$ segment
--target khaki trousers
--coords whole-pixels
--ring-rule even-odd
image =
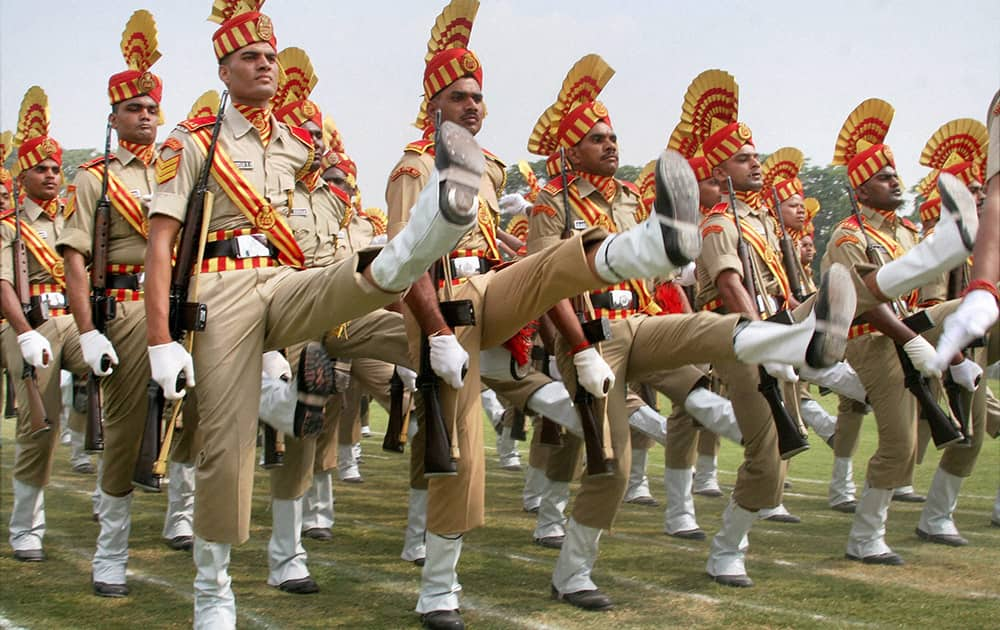
[[[285,266],[201,274],[199,299],[207,305],[209,316],[206,330],[195,335],[194,362],[197,380],[198,430],[202,445],[196,457],[196,479],[194,532],[205,541],[236,544],[248,539],[257,435],[262,352],[317,338],[339,322],[345,322],[372,311],[396,299],[396,295],[381,291],[356,272],[357,258],[353,257],[321,269],[294,270]]]
[[[666,370],[655,373],[643,381],[671,400],[672,410],[667,419],[667,441],[665,447],[665,467],[675,469],[687,468],[694,465],[696,457],[695,449],[700,432],[693,419],[684,409],[684,403],[691,390],[703,379],[707,379],[703,370],[693,365],[690,365],[671,370]]]
[[[704,455],[713,457],[717,456],[720,449],[720,439],[718,435],[702,428],[699,432],[697,448],[697,455]],[[691,465],[695,465],[693,461]]]
[[[834,455],[838,458],[848,458],[853,457],[857,447],[862,421],[866,412],[866,405],[846,396],[838,395],[839,400],[836,430],[834,440]]]
[[[24,362],[15,331],[9,326],[4,330],[2,340],[4,362],[12,376],[17,404],[17,422],[15,458],[13,475],[18,481],[37,487],[44,487],[50,479],[55,449],[59,442],[62,401],[60,385],[60,370],[65,369],[76,374],[84,374],[89,368],[84,361],[75,324],[71,315],[59,315],[50,318],[35,329],[48,340],[52,349],[52,356],[48,367],[36,369],[38,387],[51,429],[36,438],[30,435],[31,417],[27,395],[27,387],[21,378]]]

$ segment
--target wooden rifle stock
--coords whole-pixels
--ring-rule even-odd
[[[283,466],[284,448],[284,443],[279,437],[279,432],[268,424],[262,422],[261,425],[263,433],[263,450],[261,467],[265,469],[271,469]]]
[[[788,460],[795,455],[809,449],[809,444],[798,421],[789,412],[784,401],[778,380],[774,377],[761,365],[758,369],[759,381],[758,390],[765,399],[770,410],[778,438],[779,453],[782,459]],[[756,303],[769,303],[770,297],[759,292],[755,279],[755,270],[749,253],[749,249],[743,236],[741,223],[735,201],[735,194],[731,177],[727,177],[729,204],[733,214],[737,235],[737,251],[742,269],[743,284],[751,300]],[[768,318],[777,323],[791,324],[791,319],[787,312]]]
[[[159,415],[153,415],[158,409],[162,410],[165,403],[162,389],[151,379],[147,386],[147,415],[138,455],[134,468],[132,481],[133,485],[151,492],[160,492],[160,477],[154,473],[155,463],[161,442],[161,424]]]
[[[395,369],[389,382],[390,394],[390,406],[387,426],[382,445],[383,450],[391,452],[404,453],[407,439],[408,410],[404,410],[404,385],[402,380]]]

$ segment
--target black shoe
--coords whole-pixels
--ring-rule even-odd
[[[435,167],[440,175],[440,211],[447,221],[456,225],[470,224],[478,215],[478,206],[475,202],[479,192],[483,174],[485,170],[485,158],[481,149],[470,132],[463,127],[445,120],[435,134]]]
[[[926,501],[926,496],[920,495],[914,492],[910,492],[903,494],[893,494],[892,501],[895,501],[909,503],[922,503]]]
[[[865,564],[883,565],[892,566],[901,566],[905,564],[902,558],[898,554],[891,552],[864,557],[863,558],[850,554],[845,554],[845,557],[850,560],[859,561]]]
[[[978,224],[977,208],[975,200],[965,184],[953,175],[943,173],[938,177],[937,185],[942,201],[942,206],[951,215],[955,222],[967,251],[972,252],[975,239],[975,234],[969,231],[969,226]]]
[[[610,598],[597,589],[579,591],[568,593],[560,594],[556,588],[552,585],[551,590],[552,598],[558,600],[564,601],[574,606],[584,610],[597,611],[602,611],[611,609],[613,604]]]
[[[545,548],[554,549],[561,549],[565,538],[565,536],[557,535],[555,536],[551,536],[532,539],[535,544]]]
[[[439,610],[421,615],[421,622],[424,628],[431,630],[464,630],[465,626],[460,614],[458,610]]]
[[[191,551],[193,547],[193,536],[178,536],[166,541],[166,545],[170,548],[177,551]]]
[[[917,527],[915,531],[918,537],[922,540],[933,543],[955,547],[959,547],[968,545],[968,540],[959,535],[945,534],[930,534]]]
[[[850,513],[852,514],[856,512],[857,502],[854,500],[849,500],[832,506],[831,507],[832,510],[844,513]]]
[[[339,480],[344,483],[353,484],[361,484],[365,482],[361,476],[353,476],[355,477],[350,477]]]
[[[714,498],[718,498],[724,496],[724,493],[720,489],[714,488],[709,488],[707,489],[692,491],[692,494],[707,497]]]
[[[844,356],[849,328],[854,317],[857,298],[850,272],[842,265],[836,263],[823,275],[814,308],[814,313],[816,320],[816,328],[806,352],[806,362],[813,368],[825,368],[833,365]]]
[[[765,518],[763,520],[782,523],[796,524],[801,522],[801,518],[792,514],[788,513],[789,514],[775,514]]]
[[[710,576],[713,580],[715,582],[721,585],[738,588],[748,588],[753,586],[754,584],[748,575],[742,574],[744,575],[724,575]]]
[[[40,562],[45,560],[45,555],[43,549],[29,549],[27,550],[14,550],[13,556],[16,560],[24,562]]]
[[[706,536],[705,532],[699,528],[681,531],[674,533],[665,532],[670,536],[677,538],[688,540],[705,540]]]
[[[418,558],[414,560],[413,559],[412,563],[418,567],[423,567],[425,564],[425,558]]]
[[[302,537],[316,540],[325,541],[332,540],[333,536],[330,528],[320,527],[313,528],[310,528],[302,532]]]
[[[792,487],[792,483],[790,481],[786,480],[784,481],[783,482],[783,489],[787,490],[791,488]]]
[[[72,467],[72,472],[83,475],[87,475],[94,474],[95,470],[94,466],[91,462],[87,461],[78,464]]]
[[[127,584],[110,584],[94,581],[93,586],[94,594],[101,597],[114,598],[123,598],[129,596],[129,589]]]
[[[539,510],[539,506],[535,506],[535,507],[528,509],[530,508],[523,507],[523,511],[527,513],[533,514],[537,514]]]
[[[672,265],[678,268],[682,267],[697,258],[701,250],[701,236],[698,227],[701,217],[700,212],[698,183],[686,159],[678,151],[666,150],[659,157],[655,171],[655,201],[651,219],[655,217],[659,222],[666,255]]]
[[[299,358],[297,386],[298,390],[298,399],[295,407],[294,424],[294,437],[299,438],[315,435],[322,430],[325,419],[323,408],[328,398],[334,391],[334,371],[333,364],[321,343],[311,341],[303,349]]]
[[[310,575],[299,579],[286,580],[277,587],[284,592],[294,594],[313,594],[319,592],[319,587],[315,581]]]
[[[641,496],[633,499],[627,500],[626,503],[644,506],[655,507],[659,505],[658,501],[654,498],[650,496]]]

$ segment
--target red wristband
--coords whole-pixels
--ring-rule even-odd
[[[570,356],[574,355],[587,348],[592,347],[589,341],[584,340],[584,341],[577,345],[572,348],[567,354]]]
[[[977,279],[970,282],[963,293],[963,296],[968,294],[969,292],[977,290],[983,290],[989,292],[1000,304],[1000,292],[995,284],[983,279]]]

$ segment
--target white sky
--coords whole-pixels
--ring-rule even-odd
[[[906,185],[914,185],[927,170],[917,163],[923,144],[940,124],[957,117],[984,118],[989,100],[1000,85],[1000,2],[967,0],[842,0],[838,2],[757,1],[685,2],[645,0],[483,0],[470,42],[485,66],[484,91],[490,111],[478,140],[510,164],[527,157],[526,140],[537,117],[554,99],[566,71],[585,53],[600,53],[617,72],[602,94],[621,142],[622,164],[643,164],[661,150],[678,119],[684,91],[694,75],[713,66],[734,74],[740,86],[741,119],[751,126],[759,149],[765,153],[786,145],[797,146],[816,163],[828,163],[843,118],[863,99],[878,96],[894,104],[897,113],[888,137]],[[13,130],[21,97],[31,84],[40,84],[49,95],[54,135],[66,148],[101,147],[107,110],[107,77],[125,68],[118,45],[124,25],[134,9],[148,8],[157,20],[162,58],[153,68],[165,81],[164,107],[167,122],[158,136],[161,141],[204,89],[220,89],[210,38],[217,26],[207,21],[211,0],[61,0],[40,4],[23,0],[0,0],[0,125]],[[366,205],[384,205],[384,183],[404,144],[419,137],[412,125],[420,102],[423,61],[429,31],[445,0],[343,2],[331,0],[271,0],[263,8],[274,20],[279,47],[298,46],[309,52],[319,80],[312,98],[335,119],[357,164]]]

